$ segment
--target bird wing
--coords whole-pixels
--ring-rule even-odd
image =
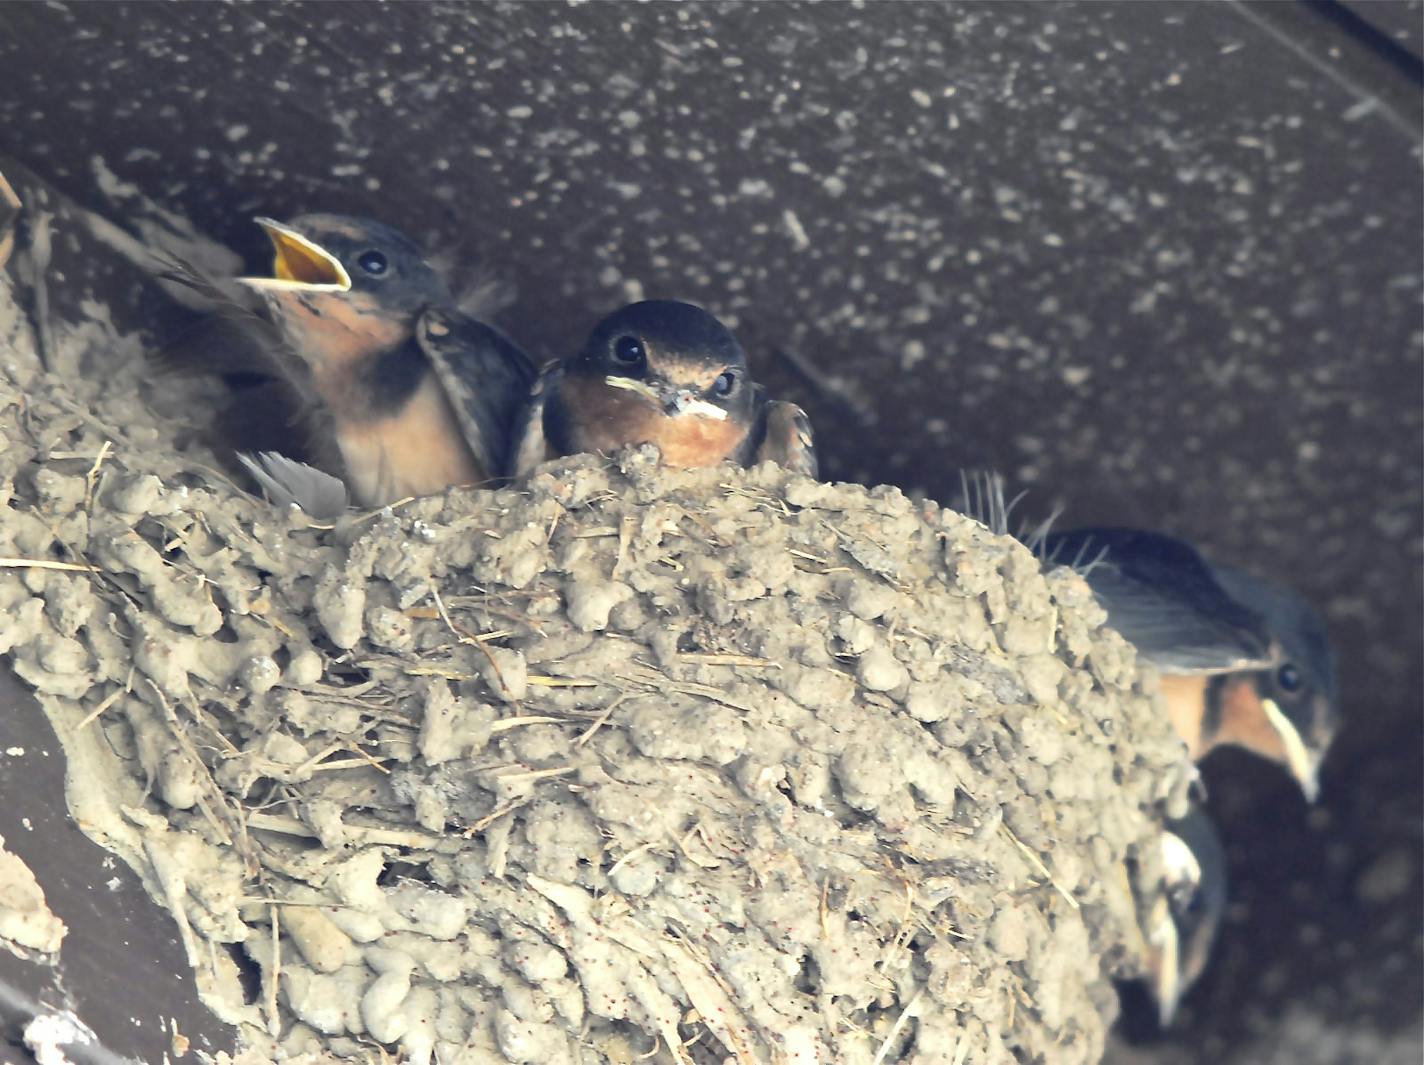
[[[297,506],[315,520],[332,521],[348,508],[350,501],[348,490],[343,481],[314,467],[274,452],[261,452],[254,455],[239,452],[236,457],[257,482],[270,502],[280,507]]]
[[[773,461],[794,472],[813,478],[818,476],[818,459],[814,442],[814,434],[809,418],[801,407],[791,402],[763,400],[758,418],[762,426],[757,434],[758,441],[751,455],[751,462]]]
[[[525,404],[536,373],[532,362],[519,347],[497,330],[476,319],[452,310],[429,308],[421,315],[416,328],[416,341],[429,360],[453,408],[471,452],[491,477],[500,475],[506,467],[521,409]]]
[[[1044,562],[1067,565],[1082,573],[1108,615],[1108,624],[1135,646],[1140,654],[1166,672],[1182,674],[1215,674],[1273,666],[1277,654],[1267,622],[1258,612],[1234,599],[1220,584],[1201,555],[1189,545],[1169,536],[1144,530],[1087,528],[1047,534],[1043,539]]]
[[[555,457],[545,432],[545,412],[548,398],[557,388],[563,373],[562,363],[555,361],[545,366],[532,387],[514,433],[507,473],[511,477],[522,476],[541,463]]]

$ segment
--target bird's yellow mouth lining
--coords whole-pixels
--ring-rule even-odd
[[[259,217],[255,220],[264,230],[274,246],[273,278],[241,278],[243,283],[255,288],[279,291],[324,292],[348,292],[351,288],[350,276],[339,260],[317,244],[290,227],[271,219]]]

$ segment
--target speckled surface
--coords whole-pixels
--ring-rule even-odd
[[[1215,807],[1226,815],[1239,901],[1218,959],[1177,1042],[1216,1048],[1267,1029],[1289,999],[1331,1016],[1403,1024],[1419,1015],[1420,708],[1421,192],[1417,143],[1365,101],[1224,5],[582,6],[0,7],[0,61],[10,73],[0,108],[0,144],[84,202],[105,202],[91,159],[254,256],[260,247],[247,215],[322,208],[373,213],[504,271],[520,297],[501,322],[542,355],[566,350],[600,312],[638,293],[698,299],[733,320],[772,385],[803,402],[819,425],[828,473],[951,495],[960,465],[997,464],[1047,505],[1062,497],[1070,520],[1141,522],[1198,538],[1216,556],[1295,583],[1324,609],[1340,643],[1349,727],[1326,771],[1323,807],[1307,815],[1283,782],[1240,760],[1209,767]],[[71,62],[25,62],[41,38]],[[784,347],[812,370],[817,387],[774,354]],[[1390,24],[1409,26],[1418,6],[1395,5]]]

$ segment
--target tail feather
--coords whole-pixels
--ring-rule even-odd
[[[270,502],[280,507],[297,506],[312,518],[321,521],[332,521],[350,506],[350,497],[345,483],[338,478],[307,464],[296,461],[276,452],[259,452],[255,456],[239,452],[236,457],[259,485]]]

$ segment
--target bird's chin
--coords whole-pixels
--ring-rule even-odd
[[[268,218],[255,219],[269,237],[274,249],[273,277],[243,277],[239,282],[266,294],[312,295],[322,293],[342,293],[350,291],[352,285],[350,277],[342,263],[327,250],[292,227]]]

